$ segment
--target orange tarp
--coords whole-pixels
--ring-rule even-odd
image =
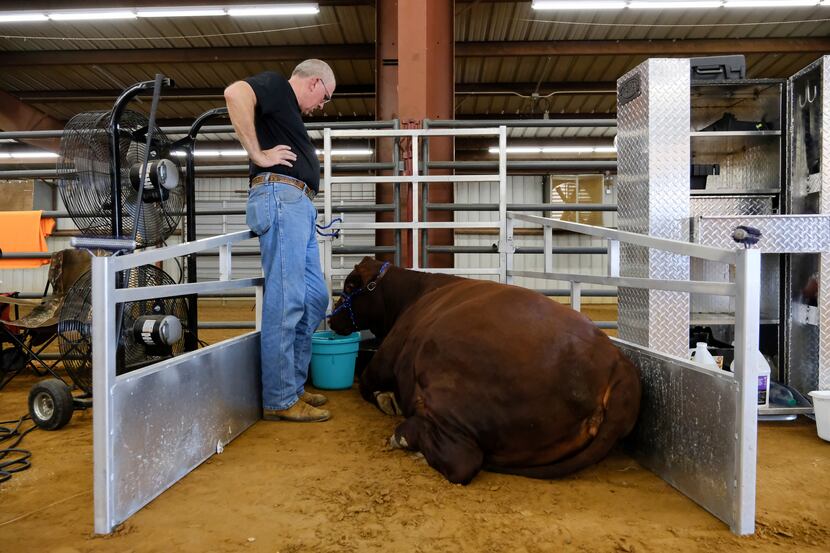
[[[55,220],[51,218],[41,218],[42,211],[0,211],[0,249],[3,253],[20,252],[48,252],[46,241],[46,236],[50,235],[55,227]],[[5,259],[0,258],[0,269],[36,268],[49,263],[49,259]]]

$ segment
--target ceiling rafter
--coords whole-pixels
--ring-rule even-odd
[[[0,130],[9,131],[53,130],[63,128],[62,122],[20,101],[13,96],[0,90]],[[41,140],[28,140],[24,142],[53,151],[57,151],[58,145],[55,139],[43,139]]]
[[[700,39],[671,40],[667,39],[653,40],[601,40],[587,41],[577,40],[462,42],[456,43],[456,57],[529,56],[549,56],[554,55],[573,56],[622,55],[705,55],[735,53],[751,54],[764,53],[804,53],[825,52],[830,50],[830,38],[823,37],[782,38]]]
[[[564,82],[543,82],[539,84],[530,82],[524,83],[455,83],[455,94],[479,94],[508,95],[517,94],[530,96],[535,93],[541,96],[552,93],[564,93],[576,91],[601,93],[615,90],[617,84],[613,81],[597,82],[562,81]],[[115,98],[123,91],[115,89],[71,89],[69,90],[33,90],[12,92],[20,101],[31,103],[62,102],[86,102],[111,99]],[[224,88],[173,88],[164,89],[163,95],[164,101],[178,101],[222,99]],[[335,94],[335,100],[339,98],[373,97],[375,93],[374,85],[338,85]]]
[[[66,90],[37,90],[12,92],[20,101],[32,103],[57,102],[85,102],[114,99],[123,92],[119,89],[70,89]],[[162,95],[163,101],[180,101],[220,99],[224,97],[224,87],[200,88],[182,88],[172,87],[163,89]],[[342,97],[370,97],[374,95],[374,85],[338,85],[335,94],[335,98]]]
[[[323,44],[322,45],[245,47],[113,49],[3,52],[0,58],[0,66],[9,67],[20,66],[25,67],[54,65],[147,64],[178,63],[217,63],[257,61],[295,61],[315,57],[328,60],[370,59],[374,57],[374,44]]]
[[[799,38],[655,40],[533,41],[456,42],[456,57],[570,56],[629,55],[709,55],[731,53],[755,54],[786,53],[822,53],[830,50],[830,37],[803,37]],[[59,65],[192,63],[240,62],[249,61],[295,61],[313,57],[330,60],[372,60],[375,56],[375,45],[371,43],[358,44],[326,44],[295,46],[119,49],[40,51],[4,51],[0,59],[0,67],[25,67]]]

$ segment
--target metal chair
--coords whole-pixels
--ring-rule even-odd
[[[28,366],[39,376],[51,375],[60,379],[55,370],[61,359],[49,364],[42,357],[43,352],[58,336],[57,329],[61,308],[70,289],[80,276],[91,269],[91,254],[84,250],[67,249],[52,253],[47,283],[42,299],[21,299],[12,294],[0,296],[0,346],[2,350],[0,357],[0,390]],[[32,307],[31,311],[22,317],[18,316],[20,306]],[[11,317],[12,306],[16,317]]]

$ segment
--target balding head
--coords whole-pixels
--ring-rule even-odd
[[[304,114],[309,114],[316,109],[322,109],[325,103],[329,101],[336,87],[334,73],[328,64],[318,59],[308,59],[296,66],[289,81],[294,91],[301,110]]]
[[[328,86],[335,82],[335,76],[330,66],[324,61],[317,59],[309,59],[302,62],[295,67],[292,73],[292,77],[297,76],[306,78],[311,77],[322,78]]]

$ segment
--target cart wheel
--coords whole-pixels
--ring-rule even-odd
[[[28,400],[30,416],[35,424],[39,427],[46,430],[58,430],[67,424],[73,415],[73,400],[70,389],[62,380],[52,378],[38,382],[30,391]]]

